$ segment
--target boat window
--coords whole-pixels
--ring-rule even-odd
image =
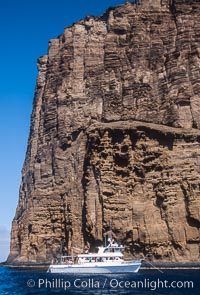
[[[106,248],[103,253],[110,253],[114,252],[117,253],[121,252],[121,249],[118,247],[109,247],[111,248]]]

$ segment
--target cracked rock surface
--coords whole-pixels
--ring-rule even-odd
[[[42,263],[50,261],[62,253],[71,252],[73,247],[83,248],[85,246],[92,248],[103,242],[103,233],[109,229],[110,220],[112,220],[113,233],[119,241],[128,247],[129,252],[138,257],[151,255],[153,261],[182,262],[199,261],[200,249],[200,81],[200,2],[193,0],[138,0],[136,4],[130,2],[115,8],[111,8],[100,17],[87,17],[69,27],[56,39],[50,40],[48,54],[38,59],[38,75],[32,114],[29,140],[22,175],[18,205],[12,226],[11,247],[8,263]]]

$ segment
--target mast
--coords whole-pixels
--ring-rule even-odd
[[[109,223],[109,230],[103,234],[104,238],[105,238],[104,242],[105,244],[105,248],[106,246],[106,236],[108,236],[108,241],[110,244],[111,246],[112,244],[113,239],[112,228],[112,220],[110,220]]]
[[[112,220],[110,220],[110,234],[109,235],[111,243],[112,243]]]

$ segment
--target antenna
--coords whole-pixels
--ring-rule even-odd
[[[103,235],[105,239],[105,247],[106,245],[106,236],[108,236],[108,242],[109,240],[111,246],[112,242],[112,220],[110,220],[109,223],[109,230],[103,234]]]
[[[60,251],[60,256],[64,255],[63,254],[63,240],[61,238]]]
[[[112,238],[112,220],[110,220],[110,235]]]
[[[112,218],[110,221],[110,234],[109,232],[110,243],[112,246]]]

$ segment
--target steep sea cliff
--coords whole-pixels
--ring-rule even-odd
[[[154,261],[169,262],[188,262],[199,261],[200,247],[200,129],[200,2],[193,0],[143,0],[109,9],[100,17],[87,17],[69,27],[56,39],[50,40],[48,54],[38,59],[38,73],[27,152],[22,174],[19,201],[12,227],[11,249],[8,262],[12,264],[35,263],[45,263],[50,261],[62,252],[71,251],[72,247],[93,247],[103,242],[103,233],[109,229],[110,219],[112,222],[113,232],[118,240],[127,246],[130,252],[137,256],[150,256]]]

